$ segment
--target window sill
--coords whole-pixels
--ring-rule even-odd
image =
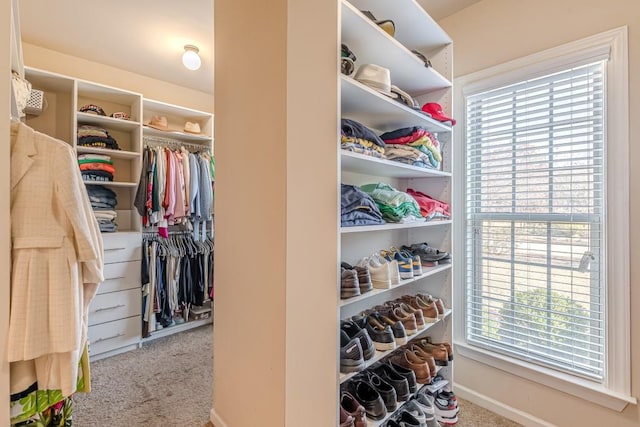
[[[462,342],[455,342],[456,354],[489,366],[560,391],[621,413],[628,404],[637,404],[637,399],[632,396],[610,390],[600,385],[556,371],[516,360],[475,347]]]

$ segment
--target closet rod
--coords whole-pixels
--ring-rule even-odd
[[[210,151],[210,147],[205,145],[188,143],[182,141],[169,138],[144,136],[143,140],[145,146],[150,147],[161,147],[178,148],[183,147],[191,149],[194,151]]]

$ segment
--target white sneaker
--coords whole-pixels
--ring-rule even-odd
[[[426,419],[426,427],[440,427],[440,425],[436,419],[435,409],[434,404],[433,397],[429,395],[418,393],[415,399],[416,404],[418,405],[425,415]]]
[[[387,260],[378,253],[374,253],[370,256],[381,264],[388,264],[389,266],[390,277],[392,286],[399,285],[401,280],[399,270],[398,263],[396,260],[392,260],[391,262]]]
[[[369,270],[372,283],[373,287],[379,289],[387,289],[391,288],[391,283],[388,264],[381,264],[373,258],[369,257],[365,257],[360,260],[357,265],[363,267],[367,267]]]

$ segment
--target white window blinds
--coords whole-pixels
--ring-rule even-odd
[[[599,61],[552,74],[472,95],[467,98],[467,173],[466,206],[467,289],[466,326],[468,342],[527,361],[601,381],[604,377],[605,355],[605,207],[604,159],[605,94],[603,83],[606,61]]]

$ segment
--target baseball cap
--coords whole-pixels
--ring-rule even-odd
[[[456,120],[445,115],[441,105],[437,103],[427,103],[422,106],[422,111],[428,113],[435,119],[442,122],[451,122],[451,126],[456,125]]]

